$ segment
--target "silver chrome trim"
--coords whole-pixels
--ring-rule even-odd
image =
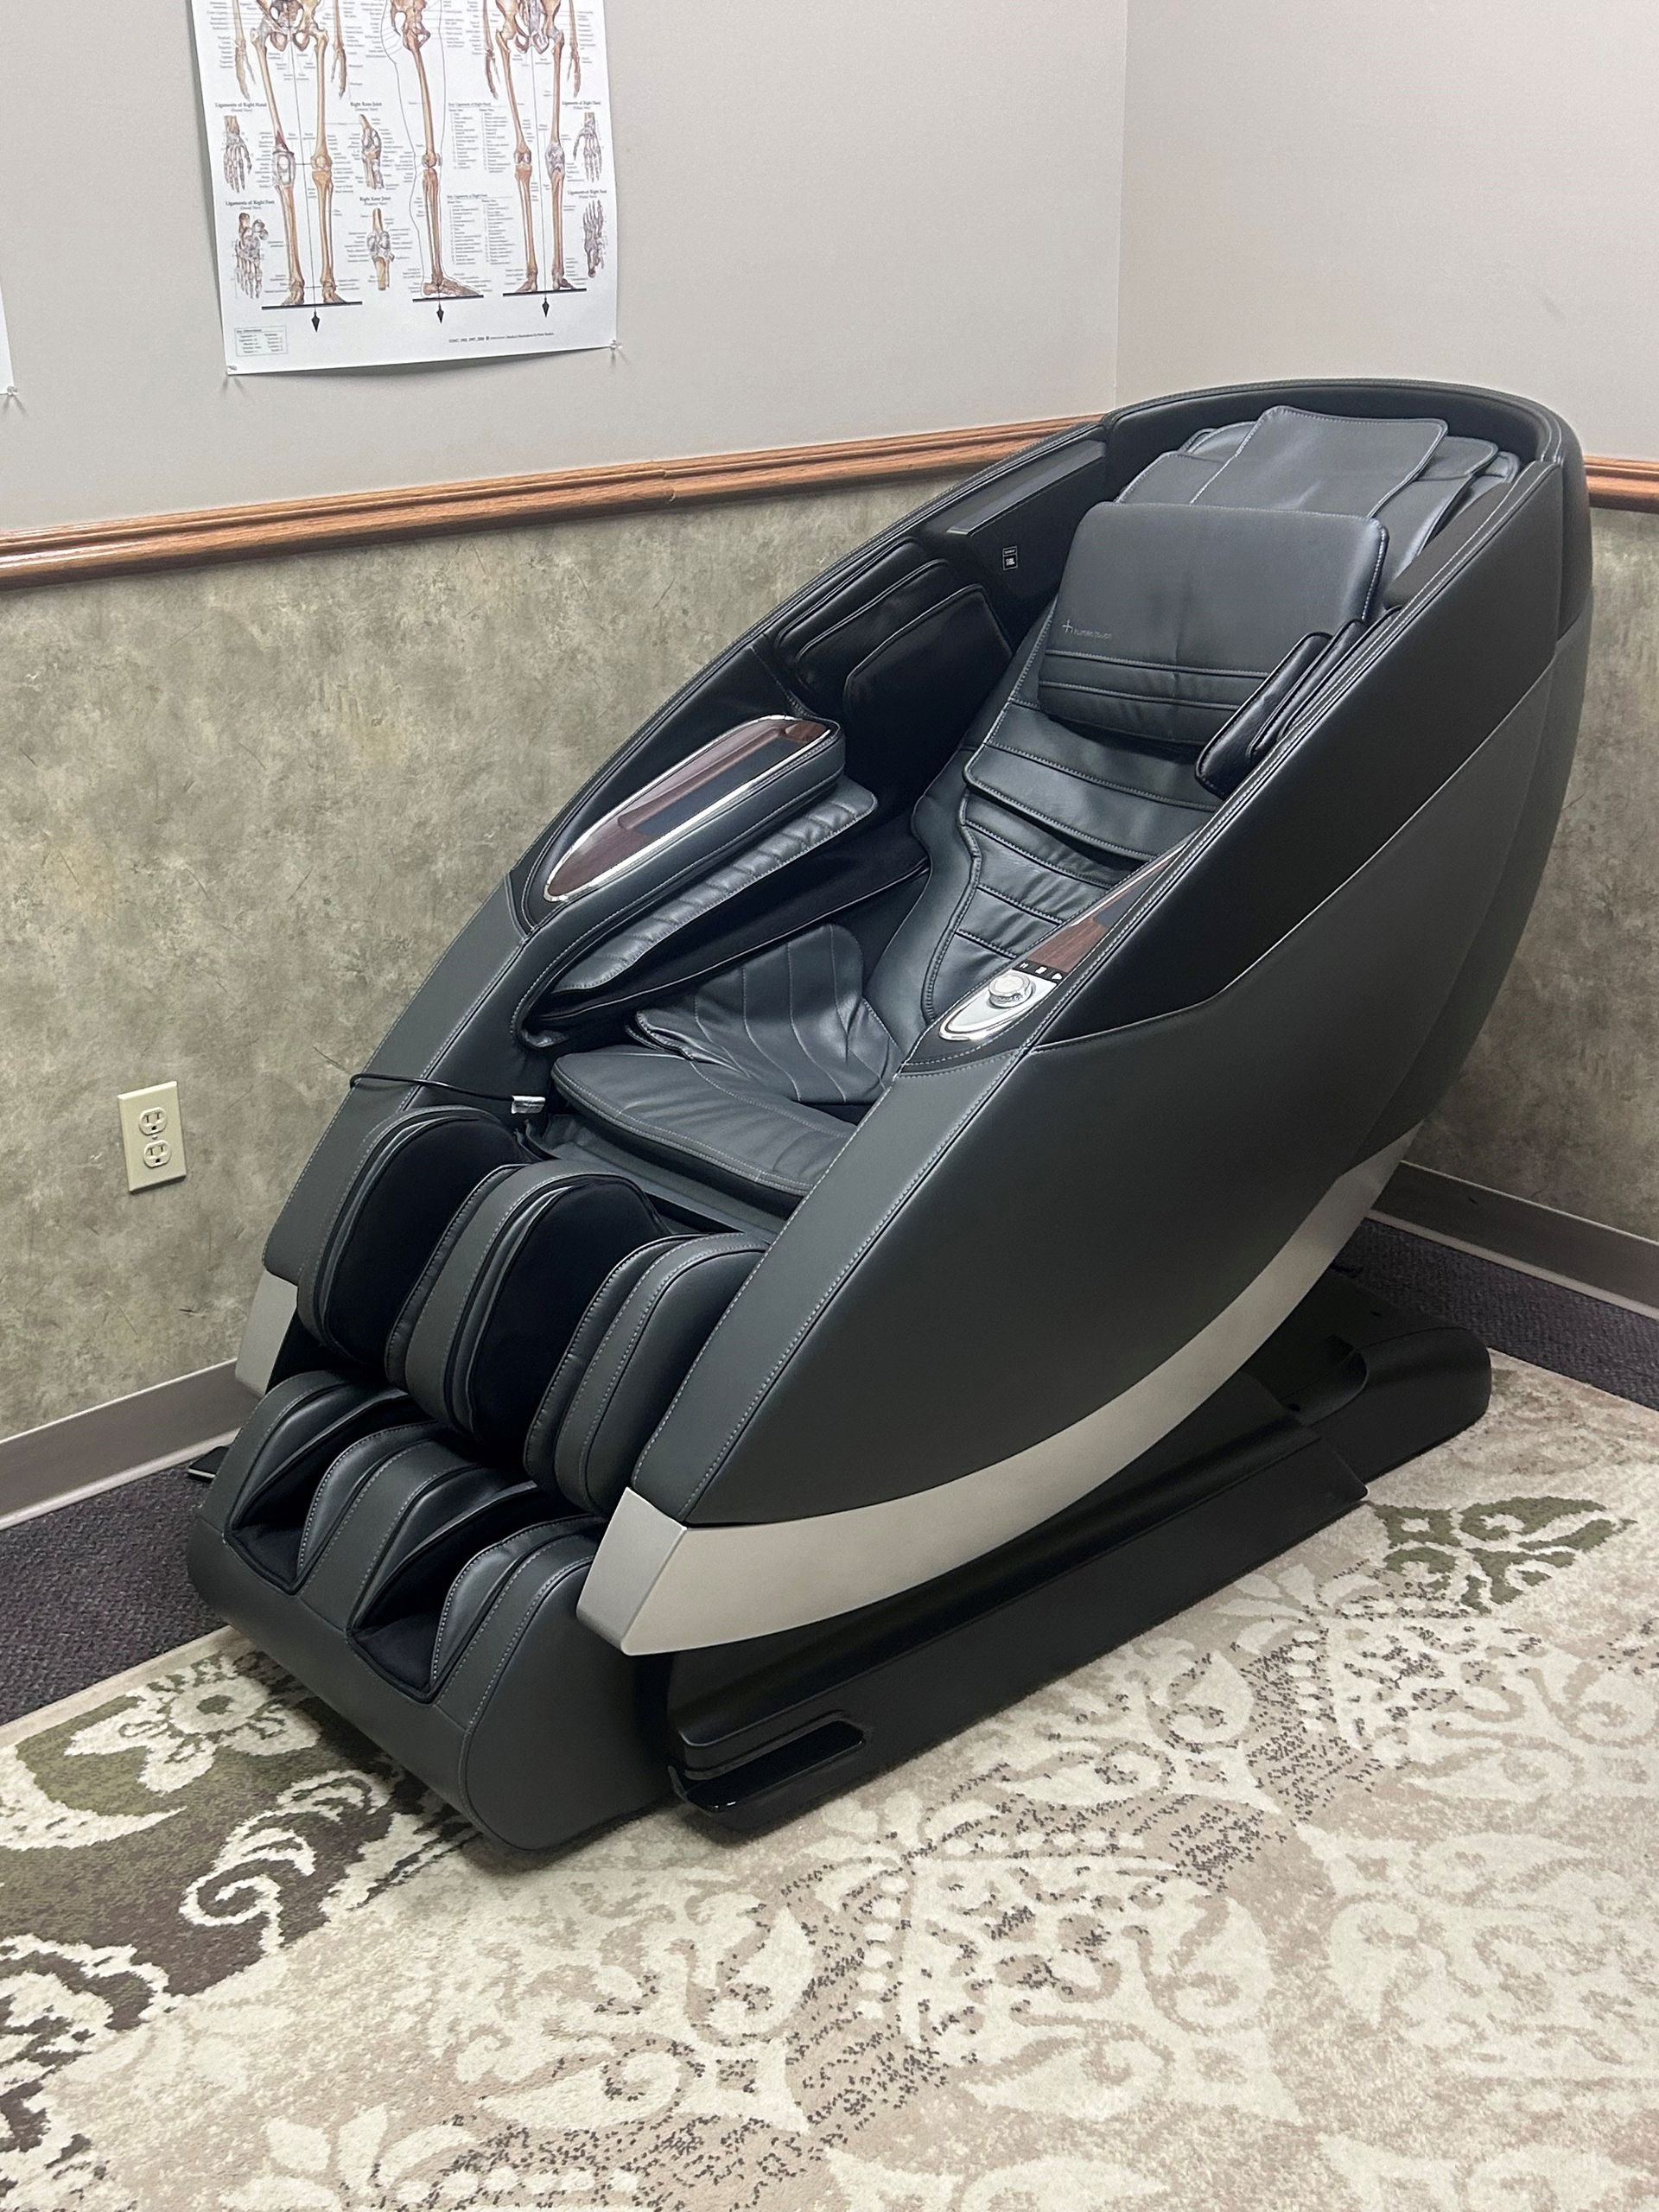
[[[1056,981],[1010,968],[954,1007],[941,1023],[941,1035],[952,1041],[982,1041],[1032,1013],[1057,987]],[[992,995],[1005,976],[1020,973],[1031,988],[1021,996],[1007,1005],[995,1004]]]
[[[583,899],[634,872],[649,861],[683,841],[709,822],[738,805],[811,757],[815,747],[809,747],[745,781],[689,818],[686,822],[653,839],[652,842],[569,892],[556,894],[550,887],[559,870],[605,830],[621,807],[615,808],[592,825],[550,865],[543,887],[543,902],[555,909]],[[650,790],[648,785],[621,804],[631,804]],[[787,723],[800,717],[781,715],[771,719]]]
[[[687,1527],[628,1490],[607,1528],[578,1605],[578,1618],[627,1654],[685,1649],[756,1637],[833,1617],[918,1586],[998,1548],[1071,1505],[1130,1464],[1202,1403],[1251,1356],[1306,1294],[1364,1217],[1405,1152],[1414,1129],[1338,1179],[1274,1259],[1205,1328],[1141,1379],[1079,1421],[1001,1461],[910,1496],[829,1515],[744,1526]]]
[[[264,1270],[251,1300],[234,1369],[236,1380],[257,1398],[263,1395],[296,1313],[297,1294],[296,1286]]]

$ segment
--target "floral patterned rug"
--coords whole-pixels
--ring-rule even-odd
[[[731,1841],[667,1810],[547,1863],[491,1850],[228,1632],[208,1638],[0,1734],[0,2193],[17,2212],[1652,2212],[1659,2204],[1659,1415],[1504,1360],[1488,1422],[1381,1484],[1369,1506],[1257,1575],[899,1771],[760,1840]]]

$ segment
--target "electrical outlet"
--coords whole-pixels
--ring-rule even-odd
[[[183,1179],[188,1172],[176,1082],[169,1082],[118,1095],[118,1102],[129,1191],[132,1192]]]

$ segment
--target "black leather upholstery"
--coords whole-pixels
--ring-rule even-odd
[[[1425,467],[1447,471],[1403,518],[1410,530],[1461,496],[1496,449],[1472,441],[1450,442],[1439,422],[1336,420],[1286,408],[1152,464],[1122,501],[1096,505],[1078,524],[1058,592],[957,753],[917,804],[912,826],[929,855],[928,880],[865,983],[847,932],[829,926],[746,962],[682,1000],[636,1013],[635,1042],[563,1057],[553,1070],[561,1094],[581,1112],[655,1157],[694,1166],[724,1187],[772,1205],[801,1197],[847,1141],[830,1115],[853,1116],[875,1100],[925,1028],[959,999],[1191,834],[1262,757],[1286,709],[1333,639],[1350,643],[1371,613],[1391,541],[1378,511],[1397,508]],[[943,604],[928,574],[899,572],[877,597],[905,607]],[[796,652],[822,672],[855,618],[840,614]],[[1227,732],[1233,741],[1198,773],[1198,755]],[[1249,706],[1255,714],[1236,733],[1231,720]]]
[[[549,1376],[592,1293],[616,1262],[663,1230],[656,1210],[636,1186],[622,1178],[576,1173],[563,1166],[525,1167],[493,1181],[470,1206],[428,1281],[410,1334],[403,1375],[408,1391],[431,1415],[490,1446],[517,1452]]]
[[[759,1238],[728,1234],[686,1240],[655,1257],[635,1278],[583,1366],[557,1433],[553,1465],[559,1488],[572,1504],[585,1511],[608,1516],[626,1484],[641,1451],[716,1324],[766,1248]]]
[[[813,805],[683,891],[657,905],[560,976],[557,985],[562,992],[595,990],[616,981],[667,941],[868,817],[877,804],[873,794],[846,778]]]
[[[1179,450],[1154,459],[1120,494],[1121,502],[1181,502],[1219,498],[1226,504],[1251,504],[1238,498],[1240,491],[1272,489],[1267,468],[1241,471],[1231,466],[1247,442],[1280,467],[1294,454],[1308,472],[1300,488],[1280,473],[1280,487],[1292,495],[1283,501],[1265,498],[1258,502],[1377,517],[1389,534],[1381,582],[1385,591],[1443,525],[1469,501],[1515,480],[1519,463],[1490,440],[1444,435],[1437,439],[1421,472],[1374,499],[1373,495],[1392,473],[1386,465],[1370,474],[1351,465],[1321,463],[1316,450],[1331,418],[1300,409],[1275,409],[1258,418],[1198,433]],[[1379,430],[1412,434],[1435,431],[1440,425],[1397,421],[1376,424]],[[1402,456],[1412,448],[1409,435],[1398,449]],[[1351,453],[1363,442],[1357,434],[1348,443]],[[1374,447],[1369,459],[1382,461],[1382,450]],[[1283,426],[1272,439],[1263,435],[1276,425]]]
[[[1184,454],[1168,459],[1188,463],[1193,454],[1211,464],[1199,484],[1181,496],[1195,504],[1224,508],[1311,512],[1355,516],[1376,516],[1395,496],[1421,478],[1446,440],[1446,424],[1438,419],[1339,417],[1289,406],[1269,407],[1255,421],[1191,441]],[[1156,462],[1138,482],[1139,496],[1162,499],[1164,492],[1147,488],[1161,464]]]
[[[1173,757],[1104,734],[1081,734],[1043,713],[1035,684],[1049,626],[1046,617],[1026,639],[1006,684],[988,702],[961,748],[914,810],[913,828],[929,854],[930,870],[922,894],[870,976],[870,1001],[899,1044],[908,1051],[929,1023],[962,996],[1191,832],[1214,809],[1214,797],[1198,781],[1190,756]]]
[[[693,1238],[669,1236],[642,1244],[620,1260],[596,1288],[561,1356],[530,1425],[524,1446],[523,1463],[530,1477],[551,1489],[555,1484],[554,1452],[560,1428],[587,1368],[636,1284],[656,1261]]]
[[[846,929],[832,923],[762,953],[670,1005],[643,1009],[635,1017],[635,1028],[648,1043],[705,1066],[747,1078],[802,1104],[836,1109],[867,1105],[887,1085],[901,1058],[889,1033],[863,995],[863,962],[858,942]]]
[[[1200,748],[1262,685],[1302,638],[1314,632],[1330,637],[1369,613],[1389,540],[1375,518],[1290,509],[1271,512],[1195,502],[1188,505],[1103,505],[1080,524],[1054,610],[1039,672],[1038,696],[1046,714],[1075,728],[1173,747]]]
[[[321,1243],[297,1287],[299,1317],[317,1342],[366,1367],[379,1366],[391,1328],[440,1234],[468,1193],[496,1168],[523,1164],[525,1154],[499,1119],[474,1106],[438,1105],[418,1109],[377,1129],[362,1152],[328,1237]]]
[[[822,1110],[800,1104],[717,1067],[645,1046],[625,1045],[566,1057],[555,1068],[555,1081],[564,1097],[597,1126],[650,1155],[685,1165],[718,1186],[784,1211],[810,1189],[853,1133],[853,1125]]]
[[[667,1792],[662,1765],[638,1725],[636,1689],[628,1663],[576,1622],[576,1608],[598,1540],[594,1522],[565,1514],[544,1488],[486,1467],[435,1432],[401,1426],[362,1439],[331,1467],[294,1575],[281,1582],[262,1571],[246,1541],[257,1498],[288,1492],[290,1455],[305,1447],[291,1424],[297,1411],[352,1389],[333,1376],[302,1374],[278,1386],[276,1418],[251,1421],[226,1458],[191,1531],[190,1565],[196,1585],[333,1705],[491,1834],[516,1847],[540,1848],[648,1806]]]

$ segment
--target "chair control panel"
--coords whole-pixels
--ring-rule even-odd
[[[982,1044],[1030,1013],[1057,988],[1103,940],[1132,893],[1140,891],[1173,856],[1175,847],[1115,887],[1071,923],[1063,925],[950,1010],[939,1026],[941,1039],[957,1044]]]
[[[951,1010],[941,1025],[941,1035],[949,1041],[982,1043],[1022,1018],[1054,991],[1106,934],[1110,897],[1039,943],[1033,951],[991,978],[989,982]]]
[[[1056,988],[1060,977],[1039,972],[1029,963],[1024,963],[1004,970],[950,1011],[942,1024],[941,1035],[954,1042],[982,1042],[1025,1014]]]

